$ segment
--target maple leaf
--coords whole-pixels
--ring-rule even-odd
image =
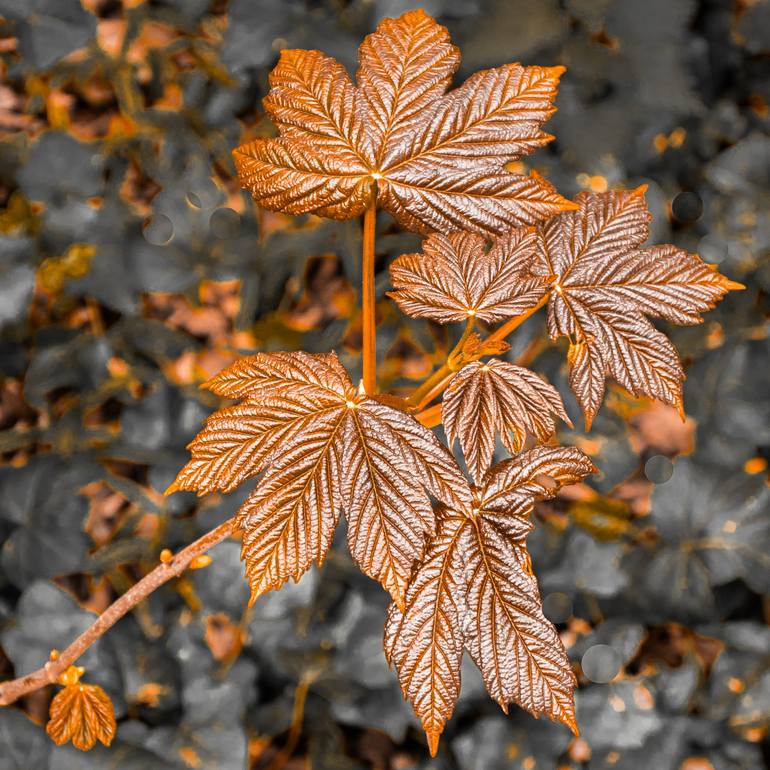
[[[525,539],[533,525],[530,519],[535,500],[551,498],[561,486],[579,481],[595,469],[589,459],[576,448],[539,447],[491,467],[477,487],[466,487],[458,505],[440,505],[437,511],[437,531],[407,590],[405,608],[391,605],[385,631],[386,658],[396,667],[404,696],[410,700],[427,734],[431,755],[436,753],[439,737],[460,693],[460,670],[463,648],[467,648],[481,672],[490,695],[505,709],[513,701],[536,716],[544,714],[564,723],[576,732],[573,692],[576,681],[557,631],[543,614],[537,583],[531,572]]]
[[[632,191],[615,191],[599,194],[580,193],[575,199],[578,209],[556,216],[540,228],[540,269],[556,277],[548,308],[548,327],[552,339],[564,334],[571,339],[568,354],[570,384],[585,414],[587,430],[601,404],[608,375],[636,396],[649,396],[682,409],[681,388],[684,374],[677,352],[667,337],[653,326],[646,316],[662,318],[677,324],[694,324],[703,321],[699,314],[710,309],[730,290],[744,287],[727,279],[695,255],[670,245],[641,248],[649,235],[650,216],[644,197],[645,185]]]
[[[341,64],[318,51],[284,50],[270,77],[271,89],[263,104],[279,130],[279,138],[254,140],[233,151],[240,180],[262,207],[294,214],[311,212],[336,219],[348,219],[362,214],[374,197],[405,228],[425,233],[435,230],[467,230],[485,234],[502,233],[515,224],[532,224],[573,206],[535,172],[530,177],[506,171],[505,164],[548,143],[553,138],[540,127],[555,112],[553,103],[563,67],[525,67],[517,63],[476,73],[457,89],[446,93],[459,62],[459,52],[451,43],[447,30],[418,9],[395,19],[385,19],[360,47],[356,87]]]
[[[209,389],[224,396],[243,399],[243,403],[214,412],[205,428],[190,445],[192,457],[166,492],[182,489],[199,491],[229,490],[247,478],[264,474],[237,514],[243,533],[242,553],[254,600],[260,595],[302,575],[314,561],[321,564],[329,549],[341,510],[348,519],[348,544],[355,560],[366,574],[379,581],[401,606],[414,563],[422,557],[427,536],[432,535],[435,526],[430,495],[448,502],[465,482],[451,455],[430,431],[405,412],[379,399],[357,392],[335,354],[297,353],[262,353],[236,361],[206,384]]]
[[[80,683],[79,678],[82,673],[82,668],[70,667],[59,680],[66,685],[53,699],[50,706],[50,717],[46,727],[47,733],[58,746],[71,741],[75,747],[87,752],[99,741],[106,746],[110,746],[116,731],[116,724],[112,702],[101,686]]]
[[[570,424],[558,391],[542,378],[528,369],[496,359],[492,359],[484,363],[477,361],[464,366],[451,380],[442,403],[442,418],[450,448],[458,438],[473,478],[479,479],[490,465],[493,456],[496,434],[500,435],[504,444],[511,454],[519,453],[528,434],[543,443],[555,434],[554,414]]]
[[[546,292],[549,283],[541,276],[531,275],[530,268],[535,261],[537,250],[537,235],[534,228],[519,228],[494,240],[488,252],[483,237],[475,233],[457,232],[449,235],[433,234],[426,239],[422,253],[403,254],[390,265],[391,280],[395,290],[389,293],[404,313],[414,317],[426,317],[441,323],[461,321],[474,316],[485,322],[498,321],[520,313],[534,306]]]

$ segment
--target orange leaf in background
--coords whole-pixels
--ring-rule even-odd
[[[540,447],[494,466],[484,476],[479,487],[468,487],[460,505],[438,507],[437,531],[409,587],[404,609],[391,605],[385,632],[385,650],[389,663],[395,664],[404,696],[410,700],[426,731],[431,755],[435,755],[444,724],[450,718],[460,691],[460,670],[463,648],[467,648],[480,670],[489,693],[505,711],[512,701],[536,716],[543,714],[576,730],[573,691],[576,681],[557,631],[543,614],[537,583],[532,575],[525,540],[532,527],[530,519],[536,500],[552,498],[561,486],[579,481],[594,470],[592,462],[576,448]]]
[[[710,310],[729,290],[744,288],[720,274],[696,255],[670,245],[641,248],[649,236],[650,215],[644,197],[645,185],[633,191],[615,191],[599,194],[581,193],[574,199],[579,209],[556,216],[541,227],[540,248],[541,270],[556,277],[548,308],[548,324],[551,337],[569,336],[570,384],[585,414],[587,429],[602,403],[606,377],[611,377],[636,396],[649,396],[682,409],[681,390],[684,374],[677,352],[665,335],[654,327],[646,316],[661,318],[680,325],[701,323],[700,313]]]
[[[462,229],[483,234],[500,234],[516,224],[532,224],[573,206],[539,175],[525,176],[505,171],[505,164],[550,142],[553,137],[539,128],[555,111],[553,103],[563,67],[528,67],[512,64],[476,73],[457,89],[446,93],[461,58],[445,28],[418,9],[395,19],[385,19],[360,47],[356,88],[341,63],[317,51],[285,50],[270,77],[271,89],[263,104],[280,131],[278,139],[257,139],[234,150],[235,163],[243,186],[251,190],[257,202],[268,209],[294,214],[311,212],[336,219],[350,219],[363,213],[376,191],[377,204],[391,213],[404,228],[424,233]]]
[[[116,724],[112,702],[101,686],[80,683],[79,678],[83,670],[71,667],[61,676],[61,682],[66,685],[53,699],[50,706],[50,718],[46,727],[47,733],[58,746],[71,741],[79,750],[88,751],[99,741],[106,746],[110,746],[116,731]]]
[[[430,495],[448,502],[466,483],[452,456],[429,429],[424,428],[412,416],[388,403],[358,393],[335,354],[263,353],[236,361],[206,385],[220,395],[243,399],[242,403],[215,412],[190,446],[192,457],[168,490],[229,491],[245,479],[265,473],[237,514],[244,532],[242,551],[253,599],[291,579],[298,580],[314,561],[320,565],[329,550],[341,510],[347,515],[350,553],[364,572],[382,585],[401,606],[414,563],[423,556],[426,537],[433,534],[435,524]]]
[[[499,321],[523,312],[536,305],[547,290],[548,282],[541,276],[532,275],[530,271],[537,255],[537,236],[534,228],[519,228],[493,241],[488,252],[484,237],[476,234],[459,232],[448,235],[432,234],[424,243],[422,253],[403,254],[390,265],[391,280],[395,290],[389,293],[404,313],[414,317],[426,317],[441,323],[465,320],[474,316],[485,322]]]
[[[499,434],[505,446],[511,454],[519,453],[528,434],[543,443],[555,434],[555,415],[570,424],[559,393],[541,377],[528,369],[496,359],[484,363],[474,362],[463,367],[452,379],[445,393],[442,405],[442,418],[450,448],[458,437],[469,468],[474,478],[480,479],[491,463],[495,445],[495,437]]]

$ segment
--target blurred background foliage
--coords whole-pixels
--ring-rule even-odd
[[[343,547],[335,547],[325,567],[246,608],[247,590],[235,540],[216,547],[212,564],[155,593],[86,654],[87,681],[102,684],[115,703],[120,728],[114,746],[86,754],[50,743],[43,731],[51,687],[0,711],[0,770],[244,768],[518,770],[756,770],[770,758],[770,344],[767,337],[770,282],[770,2],[756,0],[424,0],[424,8],[448,25],[464,56],[461,74],[511,61],[568,67],[549,129],[558,139],[518,167],[538,169],[565,194],[648,183],[655,239],[695,250],[748,290],[727,298],[699,327],[668,330],[687,363],[685,424],[669,409],[613,389],[590,434],[566,430],[560,438],[589,452],[602,472],[540,510],[531,548],[548,615],[557,623],[579,674],[578,715],[583,737],[515,710],[507,718],[485,697],[479,677],[469,665],[459,706],[437,759],[428,763],[422,737],[380,650],[386,594],[354,569]],[[257,212],[235,181],[229,151],[242,140],[272,131],[260,108],[269,70],[283,47],[321,48],[354,70],[357,45],[380,17],[398,15],[413,4],[400,0],[82,0],[0,0],[0,544],[0,679],[23,674],[38,666],[156,563],[161,547],[178,548],[230,515],[244,496],[161,495],[186,458],[185,446],[218,402],[195,387],[239,354],[275,349],[337,350],[354,373],[359,365],[359,225]],[[404,318],[383,298],[380,310],[380,365],[385,386],[406,389],[443,360],[454,333]],[[541,318],[519,330],[509,356],[522,356],[559,387],[577,424],[578,411],[566,388],[562,353],[545,341]],[[419,243],[382,216],[379,222],[377,291],[385,296],[388,261]]]

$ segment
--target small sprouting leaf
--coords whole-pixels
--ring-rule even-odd
[[[528,434],[544,443],[555,434],[555,415],[570,424],[558,391],[537,374],[525,368],[496,359],[484,363],[477,361],[464,366],[453,378],[445,393],[442,405],[442,418],[450,448],[458,438],[473,478],[480,479],[491,463],[497,433],[511,454],[519,453]]]
[[[543,614],[537,583],[531,572],[525,539],[532,527],[530,519],[535,500],[551,498],[561,486],[579,481],[594,469],[589,459],[576,448],[540,447],[496,465],[485,474],[478,488],[468,486],[460,504],[439,506],[437,532],[407,591],[405,608],[391,605],[385,635],[386,658],[396,666],[404,696],[410,700],[427,733],[431,754],[435,754],[444,723],[450,718],[460,690],[460,666],[463,647],[467,648],[480,669],[489,694],[505,709],[513,701],[537,716],[544,714],[576,730],[573,697],[575,678],[556,630]]]
[[[279,139],[256,139],[233,152],[241,181],[262,207],[294,214],[311,212],[341,220],[361,215],[375,194],[379,205],[390,212],[403,227],[425,233],[463,229],[483,234],[497,234],[509,230],[513,223],[532,224],[573,207],[537,174],[525,176],[506,171],[505,164],[548,143],[553,138],[539,128],[555,111],[553,103],[563,67],[527,67],[511,64],[477,73],[456,90],[446,93],[460,58],[445,29],[419,9],[385,21],[361,44],[356,88],[341,64],[317,51],[285,50],[270,77],[271,89],[263,104],[280,131]]]
[[[99,741],[106,746],[110,746],[116,731],[116,724],[112,702],[101,686],[80,683],[80,678],[84,669],[72,666],[59,678],[64,687],[53,699],[50,706],[50,718],[46,727],[47,733],[58,746],[71,741],[79,750],[88,751]]]
[[[695,255],[670,245],[641,248],[649,235],[650,214],[644,200],[644,186],[632,191],[615,191],[599,194],[580,193],[575,199],[578,209],[556,216],[540,228],[541,270],[556,278],[547,313],[550,337],[569,336],[570,383],[586,416],[587,428],[601,405],[606,377],[611,377],[636,396],[650,396],[682,409],[681,390],[684,373],[677,353],[670,341],[652,325],[647,316],[662,318],[676,324],[695,324],[701,322],[700,314],[708,310],[731,289],[741,289]]]
[[[529,273],[536,256],[537,238],[533,228],[518,228],[494,241],[490,251],[486,250],[484,237],[473,233],[459,232],[448,235],[433,234],[425,242],[422,253],[402,255],[390,265],[391,280],[396,291],[388,294],[396,301],[403,312],[414,317],[426,317],[441,323],[461,321],[474,316],[485,322],[498,321],[518,314],[534,306],[546,292],[547,280]]]
[[[435,530],[430,495],[447,502],[466,484],[452,457],[431,432],[404,411],[357,391],[335,354],[263,353],[237,361],[206,384],[217,394],[244,399],[242,403],[213,413],[205,428],[191,444],[192,457],[168,490],[230,490],[245,479],[265,473],[240,510],[237,518],[244,531],[242,553],[254,598],[293,579],[298,580],[314,561],[320,564],[328,552],[341,510],[348,518],[348,541],[352,555],[366,574],[379,581],[400,605],[414,564],[424,554],[425,540]]]

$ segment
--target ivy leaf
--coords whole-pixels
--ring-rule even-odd
[[[35,284],[35,274],[31,264],[33,252],[33,244],[30,239],[9,237],[3,236],[0,240],[0,331],[5,326],[23,319],[28,307]]]
[[[434,534],[434,521],[430,495],[447,502],[464,493],[465,482],[452,457],[431,432],[406,413],[357,392],[335,354],[263,353],[234,362],[206,385],[220,395],[245,399],[241,404],[218,411],[210,417],[206,427],[191,444],[192,457],[166,493],[182,489],[199,491],[232,490],[239,482],[264,472],[262,479],[240,509],[237,517],[244,532],[242,554],[252,591],[252,600],[292,578],[298,580],[314,561],[321,564],[329,549],[341,510],[348,517],[348,541],[352,555],[366,574],[379,581],[401,606],[414,562],[423,556],[426,536]]]
[[[548,143],[553,138],[539,128],[554,112],[553,102],[563,67],[543,68],[513,64],[477,73],[456,90],[446,93],[459,62],[459,51],[451,44],[447,30],[418,9],[395,19],[385,19],[360,47],[356,88],[341,64],[317,51],[285,50],[270,77],[271,89],[264,106],[281,133],[278,139],[257,139],[233,151],[242,184],[253,192],[255,200],[265,208],[296,214],[311,212],[340,220],[361,215],[376,194],[377,204],[390,212],[403,227],[423,233],[462,229],[488,235],[508,231],[513,224],[532,224],[572,207],[539,175],[524,176],[506,171],[504,165]]]
[[[113,706],[109,697],[102,688],[97,685],[79,683],[79,675],[84,670],[71,667],[62,676],[62,682],[66,685],[53,699],[50,706],[50,718],[46,726],[46,732],[58,746],[71,741],[75,747],[87,752],[99,741],[106,746],[110,745],[116,733],[116,724]]]
[[[51,208],[63,207],[69,198],[79,202],[103,193],[103,177],[104,159],[93,144],[82,142],[62,131],[49,130],[42,134],[36,141],[28,163],[23,166],[19,173],[18,184],[29,199],[42,201]],[[78,3],[79,12],[86,13],[80,8]]]
[[[485,322],[498,321],[520,313],[535,305],[546,291],[547,283],[542,277],[531,275],[530,270],[536,256],[537,240],[534,228],[519,228],[493,241],[490,251],[486,250],[484,237],[473,233],[457,232],[449,235],[433,234],[425,241],[422,253],[400,255],[390,266],[391,281],[396,290],[389,293],[405,314],[415,317],[426,317],[441,323],[461,321],[473,316]]]
[[[40,577],[49,578],[81,570],[86,562],[89,540],[83,529],[88,513],[88,502],[80,493],[80,488],[101,474],[98,467],[88,462],[63,461],[51,455],[37,455],[23,468],[6,467],[0,470],[0,522],[8,522],[11,528],[0,553],[0,564],[7,578],[16,586],[25,587]]]
[[[19,709],[11,708],[1,708],[0,713],[0,741],[3,747],[3,752],[0,756],[0,770],[29,770],[29,768],[40,768],[49,767],[49,758],[52,748],[39,726],[26,716],[24,712]]]
[[[20,48],[26,64],[35,69],[42,70],[46,69],[73,51],[85,45],[94,37],[96,30],[96,20],[93,14],[85,10],[78,0],[1,0],[0,5],[0,13],[15,24],[15,33],[18,37]]]
[[[550,337],[569,336],[569,384],[575,392],[589,427],[603,400],[606,377],[610,376],[636,396],[650,396],[683,410],[681,392],[684,373],[676,351],[668,339],[652,325],[647,316],[662,318],[676,324],[700,324],[700,314],[710,309],[730,290],[744,287],[727,279],[695,255],[670,245],[641,248],[649,235],[650,216],[644,199],[645,185],[632,191],[613,191],[601,194],[580,193],[575,199],[579,209],[556,216],[542,227],[540,241],[542,269],[556,278],[547,313]]]
[[[555,415],[570,424],[558,391],[531,370],[493,358],[485,363],[477,361],[464,366],[451,380],[442,403],[442,418],[450,448],[458,437],[473,477],[479,479],[490,465],[493,456],[496,434],[500,435],[504,444],[512,455],[520,451],[528,434],[543,443],[555,434]]]
[[[597,751],[603,749],[637,749],[642,747],[651,736],[660,733],[665,724],[661,714],[653,708],[646,707],[640,703],[638,695],[638,683],[631,681],[621,681],[605,687],[582,688],[578,695],[578,712],[581,723],[584,727],[585,740]]]
[[[392,604],[385,631],[386,657],[396,666],[404,696],[410,700],[427,734],[430,750],[435,755],[440,735],[459,695],[462,651],[465,646],[480,669],[489,694],[505,709],[513,701],[537,716],[543,713],[576,731],[572,690],[576,682],[557,632],[543,614],[537,583],[531,571],[525,540],[532,527],[530,519],[535,500],[551,498],[561,486],[581,480],[594,469],[591,461],[576,448],[540,447],[496,465],[487,472],[478,488],[467,488],[462,504],[439,506],[437,532],[407,591],[405,609]]]
[[[770,492],[760,477],[725,470],[703,462],[697,457],[678,459],[671,480],[656,488],[652,496],[651,521],[661,536],[656,547],[631,554],[625,565],[635,589],[634,596],[654,613],[653,617],[686,621],[703,619],[716,603],[714,588],[740,578],[760,596],[770,591],[770,523],[767,516]]]
[[[496,714],[482,716],[476,720],[472,726],[453,739],[451,743],[451,751],[459,760],[458,766],[464,770],[530,770],[534,768],[557,768],[560,758],[568,750],[572,737],[555,724],[528,720],[525,726],[501,715]]]

